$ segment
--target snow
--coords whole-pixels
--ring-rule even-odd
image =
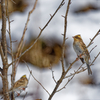
[[[77,34],[81,34],[82,37],[84,42],[87,44],[89,43],[91,37],[92,38],[100,28],[100,10],[98,11],[90,11],[86,13],[76,14],[72,13],[72,11],[75,7],[82,6],[83,6],[89,3],[95,3],[96,5],[100,4],[100,0],[72,0],[71,3],[69,12],[68,16],[67,33],[68,41],[67,39],[66,43],[69,42],[71,43],[71,46],[73,42],[72,36],[76,35]],[[97,86],[85,85],[81,85],[83,84],[79,83],[78,78],[84,78],[85,75],[87,75],[87,71],[84,72],[75,76],[73,80],[66,86],[66,88],[59,92],[55,94],[52,100],[99,100],[100,98],[99,92],[100,90]],[[61,0],[40,0],[38,2],[36,10],[34,11],[30,18],[30,21],[28,25],[28,29],[26,32],[25,40],[28,41],[28,40],[30,36],[31,35],[35,37],[38,36],[39,32],[40,32],[39,27],[43,28],[43,27],[49,19],[50,18],[50,14],[52,15],[58,6],[60,4]],[[41,38],[48,39],[53,36],[61,40],[62,40],[62,34],[64,30],[64,18],[61,16],[66,14],[65,13],[67,2],[65,1],[66,2],[64,6],[60,9],[56,15],[47,27],[43,32],[41,36]],[[28,7],[24,13],[15,12],[11,15],[10,19],[15,21],[11,23],[11,31],[13,39],[14,41],[15,39],[19,41],[22,35],[27,18],[29,10],[32,8],[33,4],[32,0],[30,6],[31,7]],[[52,78],[52,72],[48,69],[37,69],[36,67],[29,64],[28,65],[32,71],[33,74],[36,79],[40,81],[43,86],[51,93],[56,84],[55,83]],[[42,99],[42,100],[46,100],[48,99],[48,95],[43,89],[31,76],[28,86],[25,92],[22,93],[23,94],[26,92],[30,93],[34,93],[33,94],[34,99],[36,99],[38,97]],[[93,70],[93,75],[95,76],[95,80],[97,84],[100,84],[100,65],[99,61],[100,57],[98,57],[98,58],[94,64],[96,65],[92,66],[91,65],[92,72]],[[17,71],[16,80],[17,80],[24,74],[26,74],[28,78],[30,74],[28,69],[25,64],[19,64]],[[100,43],[97,41],[100,41],[100,36],[99,36],[94,40],[94,44],[89,48],[90,51],[93,46],[98,45],[95,49],[91,54],[91,59],[92,61],[99,51],[100,53]],[[55,67],[53,68],[54,72],[55,79],[57,80],[60,78],[61,72],[61,64],[59,64]],[[72,53],[71,57],[69,57],[72,61],[75,60],[76,55],[73,49],[72,45],[71,47],[71,51]],[[30,96],[29,96],[24,99],[26,100],[33,100],[33,98]],[[37,93],[38,96],[36,97],[34,94],[36,91],[40,93],[39,94]],[[11,74],[11,68],[9,68],[9,73],[7,74]],[[67,80],[60,86],[61,88],[67,81]],[[16,98],[16,100],[22,100],[22,98]],[[11,58],[9,56],[9,63],[11,62]],[[1,20],[0,22],[0,30],[1,28]],[[2,66],[2,64],[0,61],[0,66]],[[9,82],[9,86],[10,88],[10,84]],[[72,56],[75,55],[74,57]],[[9,78],[10,80],[10,75]]]

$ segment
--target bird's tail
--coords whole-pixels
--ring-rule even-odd
[[[88,71],[88,75],[92,74],[91,68],[90,67],[88,63],[87,65]]]

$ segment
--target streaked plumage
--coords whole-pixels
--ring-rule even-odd
[[[90,56],[88,50],[87,48],[86,50],[86,46],[83,41],[80,35],[77,35],[73,37],[74,41],[73,43],[73,47],[78,57],[79,56],[82,54],[83,54],[80,59],[82,62],[82,63],[86,63],[88,70],[88,74],[92,74],[92,72],[90,68],[89,63]]]
[[[28,83],[28,79],[27,79],[26,75],[23,75],[19,80],[15,82],[13,88],[12,88],[9,90],[10,92],[20,90],[24,88],[25,89]]]

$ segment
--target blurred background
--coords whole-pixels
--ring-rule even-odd
[[[22,75],[26,74],[28,79],[30,74],[30,73],[27,67],[23,61],[24,60],[26,61],[34,76],[47,90],[51,93],[56,85],[52,78],[52,72],[50,69],[51,67],[54,72],[55,79],[57,80],[60,78],[62,70],[61,69],[61,62],[60,62],[62,46],[63,36],[60,34],[63,34],[64,30],[64,19],[62,15],[64,16],[66,11],[67,5],[68,0],[66,0],[64,5],[57,13],[50,23],[43,32],[40,38],[33,48],[23,56],[21,57],[20,62],[17,68],[16,80],[18,80]],[[81,36],[86,45],[87,45],[100,28],[100,0],[71,0],[71,3],[68,15],[67,31],[66,38],[69,38],[66,40],[65,53],[65,67],[68,68],[69,64],[73,62],[76,58],[76,54],[73,49],[73,40],[72,36],[79,34],[81,34]],[[100,93],[100,57],[98,57],[94,64],[91,67],[93,74],[89,76],[88,77],[87,70],[75,76],[71,82],[66,86],[66,88],[61,91],[56,93],[52,99],[53,100],[67,100],[65,99],[72,100],[99,100],[100,98],[99,91]],[[39,27],[43,28],[45,24],[46,24],[50,17],[50,13],[52,15],[55,11],[61,2],[63,0],[38,0],[38,2],[35,10],[32,14],[29,22],[25,37],[25,45],[23,49],[24,52],[33,42],[38,35],[40,31]],[[34,4],[35,0],[12,0],[15,1],[9,0],[9,4],[10,20],[14,20],[11,24],[11,29],[12,41],[16,41],[13,45],[13,52],[15,53],[19,42],[23,33],[24,27],[27,19],[28,13],[32,8]],[[18,100],[22,100],[26,92],[27,92],[27,94],[25,98],[25,100],[33,100],[38,99],[47,100],[49,96],[48,95],[38,83],[31,77],[30,78],[29,83],[27,88],[26,91],[23,91],[20,96],[15,99]],[[94,41],[94,43],[88,48],[89,52],[96,44],[98,46],[90,53],[91,59],[91,63],[100,50],[100,36],[98,36]],[[73,67],[68,74],[69,75],[74,72],[75,69],[76,71],[81,64],[80,60],[73,65]],[[12,68],[10,67],[8,72],[9,84],[9,89],[11,86],[11,81],[10,83],[11,75],[11,70]],[[2,82],[0,77],[0,91],[2,91]],[[68,80],[67,78],[60,86],[60,89]],[[1,21],[1,11],[0,14],[0,30],[2,26]],[[7,33],[7,43],[9,46],[9,38]],[[9,54],[9,64],[11,61],[11,57]],[[2,62],[0,57],[0,66],[2,66]],[[8,24],[7,27],[8,29]],[[85,68],[85,63],[84,66]]]

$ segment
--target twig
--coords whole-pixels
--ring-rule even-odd
[[[25,95],[23,98],[23,100],[24,100],[27,94],[27,91]]]
[[[40,27],[40,32],[38,36],[35,40],[33,44],[27,49],[19,56],[13,61],[11,61],[13,62],[9,64],[9,66],[16,61],[21,57],[34,46],[37,41],[41,35],[43,31],[48,25],[51,21],[60,8],[64,5],[64,0],[62,0],[62,2],[61,3],[57,9],[51,17],[46,24],[42,29]],[[26,28],[25,29],[26,31]]]
[[[12,62],[14,59],[12,47],[12,41],[11,32],[11,28],[10,24],[11,22],[9,16],[9,12],[8,7],[9,9],[8,5],[9,7],[8,2],[8,0],[7,1],[7,15],[8,23],[8,27],[9,29],[7,31],[9,35],[10,43],[10,53],[12,58]],[[14,74],[15,74],[14,69],[14,63],[12,63],[12,69],[11,82],[11,87],[13,87],[15,81]],[[13,91],[11,94],[11,100],[15,100],[14,93]]]
[[[54,72],[51,67],[50,69],[52,73],[52,77],[55,83],[57,83],[54,76]]]
[[[0,41],[0,52],[2,60],[2,61],[6,60],[4,58],[4,55],[1,43]]]
[[[4,78],[0,73],[1,78],[3,79]]]
[[[92,65],[100,54],[100,51],[95,58],[90,65]]]
[[[58,80],[56,85],[54,89],[48,99],[49,100],[51,100],[53,96],[56,92],[58,88],[62,82],[66,74],[64,67],[64,56],[65,44],[66,36],[66,32],[67,28],[66,30],[67,24],[67,17],[69,9],[69,7],[71,0],[69,0],[68,3],[65,16],[65,22],[64,26],[65,24],[64,31],[64,35],[62,49],[62,61],[61,59],[62,65],[62,74],[59,80]],[[61,4],[60,4],[61,6],[64,2],[64,0],[62,0]]]
[[[71,77],[74,73],[69,74],[71,75],[65,76],[65,78]],[[83,64],[77,69],[78,72],[79,70],[83,65]],[[76,71],[75,70],[75,72],[76,72]]]
[[[83,63],[77,70],[77,71],[74,71],[74,73],[72,73],[69,75],[64,78],[66,78],[70,77],[72,78],[68,79],[67,83],[61,88],[55,92],[58,92],[65,88],[68,83],[73,79],[77,72],[78,71],[80,71],[78,70],[82,67]],[[71,76],[72,76],[73,77],[71,77]]]
[[[62,68],[62,73],[66,72],[65,71],[64,64],[64,59],[65,47],[66,36],[67,26],[67,19],[69,8],[69,7],[71,0],[69,0],[68,4],[65,15],[64,20],[65,20],[64,23],[64,31],[63,38],[62,51],[62,58],[61,56],[62,60],[61,58]]]
[[[80,69],[82,70],[77,70],[76,72],[71,74],[71,75],[66,76],[65,78],[71,77],[72,75],[77,74],[86,70],[87,68],[88,67],[84,68]],[[100,54],[100,52],[99,52],[90,65],[90,66],[93,65],[93,64]],[[79,68],[83,65],[84,64],[82,64]]]
[[[90,46],[92,42],[100,33],[100,28],[97,33],[95,35],[91,40],[90,42],[81,55],[83,55],[86,49]],[[77,60],[73,61],[75,62],[72,62],[71,66],[69,66],[69,67],[65,73],[67,74],[68,71],[71,67]],[[76,59],[80,59],[80,55],[79,57]],[[95,48],[95,47],[94,46],[94,48]]]
[[[88,67],[84,68],[80,69],[82,70],[77,69],[79,70],[75,71],[75,73],[72,73],[72,74],[65,77],[66,78],[70,77],[75,74],[77,74],[86,70],[87,68]],[[93,65],[93,64],[100,54],[100,52],[99,52],[94,59],[90,65],[90,66]],[[81,68],[83,64],[79,67],[80,68]]]
[[[67,83],[61,88],[55,92],[58,92],[65,88],[68,83],[72,80],[75,75],[75,74],[69,79],[68,79]]]
[[[96,44],[91,50],[89,53],[91,53],[93,50],[94,49],[98,46]]]
[[[75,61],[71,63],[67,70],[64,72],[62,72],[62,74],[60,78],[57,82],[57,85],[55,87],[48,100],[52,100],[51,99],[56,92],[59,86],[62,82],[65,77],[65,76],[71,68],[72,66],[77,60],[75,60]],[[96,34],[91,40],[88,46],[86,47],[89,47],[94,39],[95,39],[96,36],[99,35],[100,29]],[[74,76],[69,80],[68,79],[68,83],[64,84],[67,85],[71,79],[75,76],[76,72],[75,72]],[[86,69],[82,69],[81,72],[85,71],[87,68]],[[97,58],[99,56],[94,57]],[[98,56],[100,54],[99,52]],[[70,4],[70,3],[69,2],[69,4]],[[79,57],[78,58],[79,60]]]
[[[81,70],[79,70],[82,67],[83,64],[77,69],[77,71],[74,71],[74,73],[72,73],[71,75],[66,76],[65,78],[71,77],[70,79],[68,79],[67,83],[61,88],[55,92],[57,92],[61,91],[63,89],[66,87],[66,85],[74,78],[75,75],[79,73],[84,72],[87,68],[83,68]],[[94,59],[90,65],[90,66],[94,63],[95,60],[98,58],[99,55],[100,55],[100,51]],[[72,77],[71,76],[72,76]]]
[[[100,28],[97,33],[95,35],[91,40],[87,47],[87,48],[91,45],[93,41],[97,36],[98,35],[100,34]]]
[[[35,3],[32,9],[28,14],[28,16],[24,29],[23,34],[19,43],[16,55],[16,60],[14,61],[16,61],[15,65],[17,63],[17,59],[18,61],[20,57],[19,56],[21,53],[23,43],[25,34],[27,29],[28,24],[30,16],[35,9],[37,4],[37,1],[39,0],[35,0]]]
[[[49,94],[50,97],[50,94],[39,81],[33,76],[32,72],[26,62],[24,61],[30,73],[36,82]]]

